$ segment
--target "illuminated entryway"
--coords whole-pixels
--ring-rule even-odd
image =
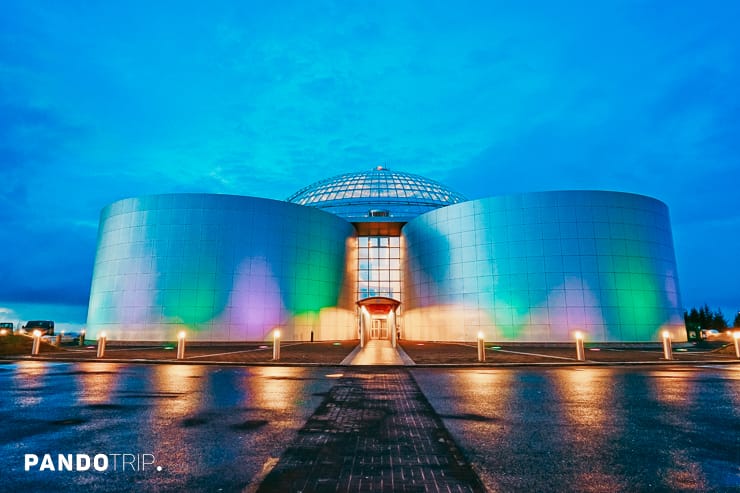
[[[370,297],[357,302],[359,309],[359,332],[362,346],[369,340],[390,340],[395,348],[398,335],[397,313],[400,302],[391,298],[385,297]]]
[[[372,324],[369,335],[371,339],[388,339],[388,321],[386,317],[372,317]]]

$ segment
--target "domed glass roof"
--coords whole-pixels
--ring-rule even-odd
[[[414,174],[398,172],[379,166],[369,171],[343,174],[314,183],[300,190],[288,198],[288,202],[319,208],[335,214],[351,221],[407,221],[425,212],[467,200],[464,196],[435,181]]]

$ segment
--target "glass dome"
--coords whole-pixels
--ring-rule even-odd
[[[300,190],[288,198],[287,202],[319,208],[354,222],[379,221],[407,221],[428,211],[467,200],[464,196],[435,181],[414,174],[398,172],[379,166],[369,171],[348,173],[316,182]]]

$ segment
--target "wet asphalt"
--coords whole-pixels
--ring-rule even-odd
[[[669,492],[740,491],[740,367],[736,365],[701,367],[578,368],[498,370],[413,370],[416,381],[490,491],[530,491]]]
[[[292,367],[221,367],[190,365],[141,365],[117,363],[56,363],[31,361],[0,364],[0,491],[254,491],[342,378],[352,374],[372,379],[372,370]],[[683,366],[661,367],[469,369],[385,369],[392,372],[410,373],[489,491],[740,491],[740,365]],[[57,465],[57,454],[106,454],[110,458],[108,471],[40,471],[38,465],[24,471],[24,454],[36,454],[41,459],[48,452]],[[119,453],[133,454],[138,461],[122,470]],[[144,453],[153,463],[143,467],[139,461]]]
[[[329,370],[281,367],[225,368],[190,365],[133,365],[109,363],[57,363],[24,362],[0,366],[0,451],[5,465],[0,482],[0,491],[64,491],[240,491],[261,474],[263,467],[275,461],[291,438],[318,406],[333,383]],[[109,458],[109,471],[62,472],[23,470],[26,453],[41,456],[45,453],[64,454],[153,454],[155,463],[144,470],[137,464],[113,471],[113,459]]]

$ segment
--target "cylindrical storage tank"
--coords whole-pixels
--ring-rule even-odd
[[[653,198],[633,194],[601,191],[555,191],[494,197],[461,203],[426,213],[409,222],[402,230],[406,246],[404,335],[407,339],[474,341],[479,330],[491,341],[538,342],[572,342],[575,331],[584,332],[586,341],[624,342],[659,341],[662,330],[669,330],[675,340],[685,340],[669,214],[666,205]]]
[[[310,340],[312,330],[315,340],[356,338],[352,272],[346,270],[347,244],[354,235],[353,225],[340,218],[319,210],[278,201],[249,197],[207,194],[166,194],[124,199],[102,209],[88,316],[88,337],[94,339],[99,331],[106,331],[110,340],[149,341],[173,341],[180,330],[185,330],[189,341],[247,341],[270,340],[274,329],[280,328],[283,340]]]

